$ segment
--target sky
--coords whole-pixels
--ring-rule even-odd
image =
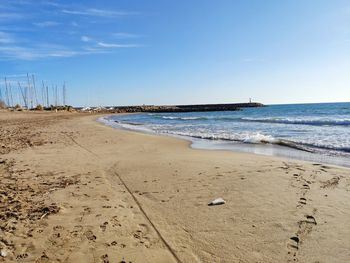
[[[0,0],[0,86],[4,92],[4,78],[15,87],[18,81],[25,87],[27,74],[34,75],[38,86],[43,83],[51,90],[56,85],[60,88],[66,83],[67,103],[76,106],[167,104],[188,104],[244,102],[251,100],[267,104],[328,102],[350,101],[350,2],[346,0],[159,0],[86,0],[82,1]]]

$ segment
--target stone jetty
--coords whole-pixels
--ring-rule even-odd
[[[264,105],[260,103],[253,102],[251,103],[243,103],[221,104],[209,104],[187,105],[180,105],[158,106],[153,105],[131,106],[127,106],[113,107],[116,112],[151,112],[155,113],[160,112],[158,113],[165,112],[195,112],[218,111],[234,111],[242,109],[240,108],[255,107],[263,107]]]

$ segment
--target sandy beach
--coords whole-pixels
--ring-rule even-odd
[[[190,148],[189,142],[171,137],[157,136],[115,129],[96,122],[97,115],[70,113],[13,113],[0,111],[0,262],[204,262],[306,262],[311,263],[350,262],[350,170],[339,167],[235,152],[195,150]],[[221,196],[227,204],[216,206],[207,206],[209,202]]]

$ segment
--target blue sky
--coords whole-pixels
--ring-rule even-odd
[[[0,0],[0,75],[2,88],[5,75],[15,86],[16,80],[24,81],[25,73],[35,74],[38,81],[44,80],[46,85],[62,85],[66,80],[69,103],[77,106],[98,105],[167,104],[237,102],[247,101],[250,97],[262,103],[289,103],[350,101],[350,2],[346,0],[288,0],[284,1],[236,0],[160,0],[60,1]]]

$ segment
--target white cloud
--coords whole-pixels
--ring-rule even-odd
[[[62,46],[54,44],[48,43],[34,43],[30,46],[13,45],[15,42],[9,35],[3,32],[0,32],[0,59],[5,60],[9,59],[10,60],[14,59],[19,60],[35,60],[49,58],[66,57],[70,57],[84,55],[96,54],[100,54],[112,52],[111,50],[117,48],[131,48],[140,47],[140,45],[134,44],[122,44],[99,42],[93,46],[70,48],[66,46]],[[84,38],[85,42],[89,42],[93,40],[86,36],[82,36],[82,41]]]
[[[5,77],[10,78],[23,78],[27,76],[26,74],[14,74],[12,75],[8,75]]]
[[[96,47],[98,48],[94,47],[84,47],[83,50],[84,50],[91,53],[91,54],[95,54],[110,53],[105,49],[100,48]]]
[[[32,60],[47,58],[54,57],[71,57],[81,55],[86,55],[90,54],[97,53],[97,51],[79,50],[74,50],[68,49],[64,47],[60,48],[51,48],[33,47],[7,46],[0,46],[0,57],[2,58],[9,59]]]
[[[121,44],[111,43],[99,42],[96,44],[100,47],[107,48],[131,48],[140,47],[140,45],[136,44]]]
[[[60,25],[60,23],[53,21],[45,21],[44,22],[40,22],[32,23],[36,26],[45,28],[43,27],[51,27]]]
[[[34,50],[29,50],[29,49],[16,46],[0,46],[0,49],[1,57],[8,58],[12,59],[10,58],[29,60],[35,58],[33,57],[38,57],[38,54],[33,52],[38,52]]]
[[[62,7],[62,5],[58,3],[52,1],[48,1],[46,0],[41,2],[43,3],[41,4],[54,7]]]
[[[138,14],[134,12],[118,11],[113,11],[100,9],[90,8],[88,9],[79,10],[67,9],[63,9],[62,12],[66,14],[77,15],[91,16],[106,17],[112,17],[129,15]]]
[[[14,43],[15,41],[13,37],[9,34],[4,32],[0,32],[0,44],[7,44]]]
[[[90,37],[86,36],[82,36],[81,39],[81,41],[86,42],[88,42],[92,40]]]
[[[119,39],[134,38],[138,38],[142,36],[140,35],[134,34],[122,32],[117,32],[119,33],[112,33],[112,36],[115,38]]]
[[[137,39],[139,35],[129,33],[108,31],[102,30],[98,33],[104,32],[108,38],[104,41],[101,37],[100,42],[92,37],[96,35],[96,27],[87,28],[85,23],[87,18],[97,23],[100,21],[106,24],[107,22],[114,25],[117,18],[121,16],[134,15],[138,13],[120,10],[110,9],[103,6],[100,9],[89,6],[76,5],[70,4],[60,4],[58,0],[40,0],[36,1],[30,0],[0,0],[0,60],[33,60],[56,57],[70,57],[82,55],[110,53],[119,48],[134,48],[142,46],[138,44],[116,43],[118,39]],[[66,26],[65,30],[60,30],[54,31],[49,29],[56,26]],[[60,45],[45,44],[45,39],[51,39]],[[36,33],[33,34],[21,34],[28,31]],[[13,19],[22,19],[14,23]],[[79,46],[77,39],[81,41]]]
[[[24,18],[24,15],[17,13],[0,13],[0,20],[5,20],[20,19]]]

